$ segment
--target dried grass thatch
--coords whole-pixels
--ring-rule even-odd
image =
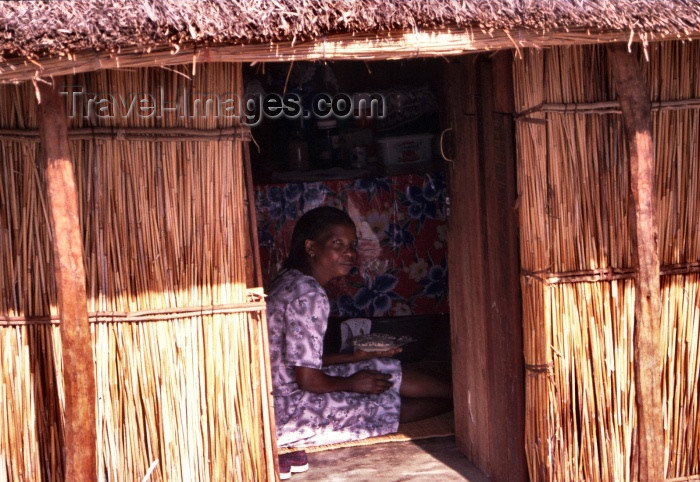
[[[157,46],[196,43],[206,45],[225,43],[262,43],[295,39],[301,41],[339,33],[361,33],[408,29],[426,29],[466,27],[485,31],[527,29],[541,31],[584,29],[653,32],[668,35],[684,35],[700,26],[700,7],[696,3],[679,0],[619,1],[592,0],[566,1],[532,0],[478,0],[474,1],[372,0],[296,1],[292,0],[186,1],[169,0],[134,2],[104,0],[98,2],[82,1],[60,2],[3,2],[0,8],[0,22],[3,32],[0,45],[5,55],[40,56],[90,49],[111,50],[137,46],[145,49]]]
[[[539,110],[541,105],[569,106],[615,100],[609,78],[600,74],[608,70],[604,48],[569,47],[542,51],[529,51],[515,65],[516,106],[521,112],[536,107],[518,125],[521,250],[526,381],[526,448],[531,480],[635,480],[636,416],[633,365],[634,305],[634,273],[628,219],[628,167],[619,116],[610,112],[590,112],[562,109]],[[662,275],[662,346],[667,348],[663,373],[666,441],[664,456],[667,479],[700,474],[700,433],[698,377],[700,370],[699,346],[700,314],[700,227],[700,179],[697,141],[700,112],[692,101],[699,98],[697,73],[700,51],[696,44],[660,43],[650,49],[650,62],[642,64],[646,70],[652,102],[688,101],[686,110],[655,110],[654,118]]]
[[[70,141],[76,175],[87,279],[88,310],[92,324],[97,398],[98,473],[101,480],[141,480],[150,470],[150,480],[274,480],[274,464],[263,300],[248,289],[250,255],[249,226],[240,137],[212,137],[150,140],[96,137]],[[41,170],[36,164],[38,143],[19,135],[17,140],[2,139],[0,158],[0,339],[3,368],[0,391],[6,403],[0,416],[1,446],[0,479],[63,480],[61,347]],[[143,69],[127,72],[104,71],[65,80],[71,85],[80,85],[92,92],[128,93],[147,92],[162,84],[173,96],[184,89],[194,92],[220,91],[242,92],[241,66],[209,64],[191,78],[186,72]],[[204,130],[236,128],[235,120],[212,116],[181,119],[173,112],[160,119],[131,116],[96,122],[96,118],[74,117],[72,127],[129,127],[145,130],[161,127]],[[9,135],[36,127],[36,101],[32,85],[3,86],[0,123]]]
[[[18,82],[38,76],[61,75],[105,69],[150,66],[166,66],[212,62],[251,62],[342,59],[373,60],[414,57],[457,55],[467,52],[589,43],[641,41],[645,46],[649,41],[671,38],[695,38],[700,36],[700,4],[683,0],[614,1],[600,0],[485,0],[467,1],[415,0],[265,1],[257,0],[185,2],[145,0],[137,3],[119,1],[25,2],[0,2],[0,82]]]

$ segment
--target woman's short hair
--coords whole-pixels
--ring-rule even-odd
[[[353,220],[347,213],[339,209],[328,206],[322,206],[308,211],[299,218],[294,227],[292,237],[290,253],[283,264],[283,269],[295,269],[304,270],[308,265],[308,255],[306,251],[305,244],[306,240],[318,241],[332,228],[339,225],[345,225],[355,227]]]

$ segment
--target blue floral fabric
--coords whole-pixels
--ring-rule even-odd
[[[269,280],[275,277],[288,252],[294,223],[304,212],[322,205],[336,206],[347,211],[355,222],[359,237],[358,267],[350,276],[327,285],[333,315],[345,317],[391,316],[448,313],[446,186],[444,172],[423,173],[361,179],[263,185],[256,187],[256,205],[260,250],[264,277]]]

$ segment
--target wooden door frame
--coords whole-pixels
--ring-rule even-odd
[[[449,205],[448,254],[456,440],[459,448],[475,465],[494,481],[527,481],[524,445],[525,419],[525,400],[521,297],[519,279],[519,246],[517,232],[517,199],[512,66],[513,59],[510,50],[494,54],[477,54],[455,58],[446,65],[443,77],[443,126],[450,130],[443,141],[454,146],[448,162]]]

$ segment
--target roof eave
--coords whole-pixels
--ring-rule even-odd
[[[22,82],[37,77],[61,76],[105,69],[135,68],[153,66],[161,67],[208,62],[267,62],[331,60],[381,60],[460,55],[468,53],[508,49],[543,48],[558,45],[591,44],[622,42],[647,44],[648,42],[674,39],[685,40],[700,38],[700,30],[673,35],[628,31],[603,31],[588,29],[550,31],[544,32],[525,29],[485,31],[467,28],[462,29],[400,30],[382,33],[360,34],[338,34],[303,42],[290,41],[262,43],[238,44],[166,46],[144,49],[133,48],[110,52],[83,51],[63,56],[38,59],[6,59],[0,63],[0,83]]]

